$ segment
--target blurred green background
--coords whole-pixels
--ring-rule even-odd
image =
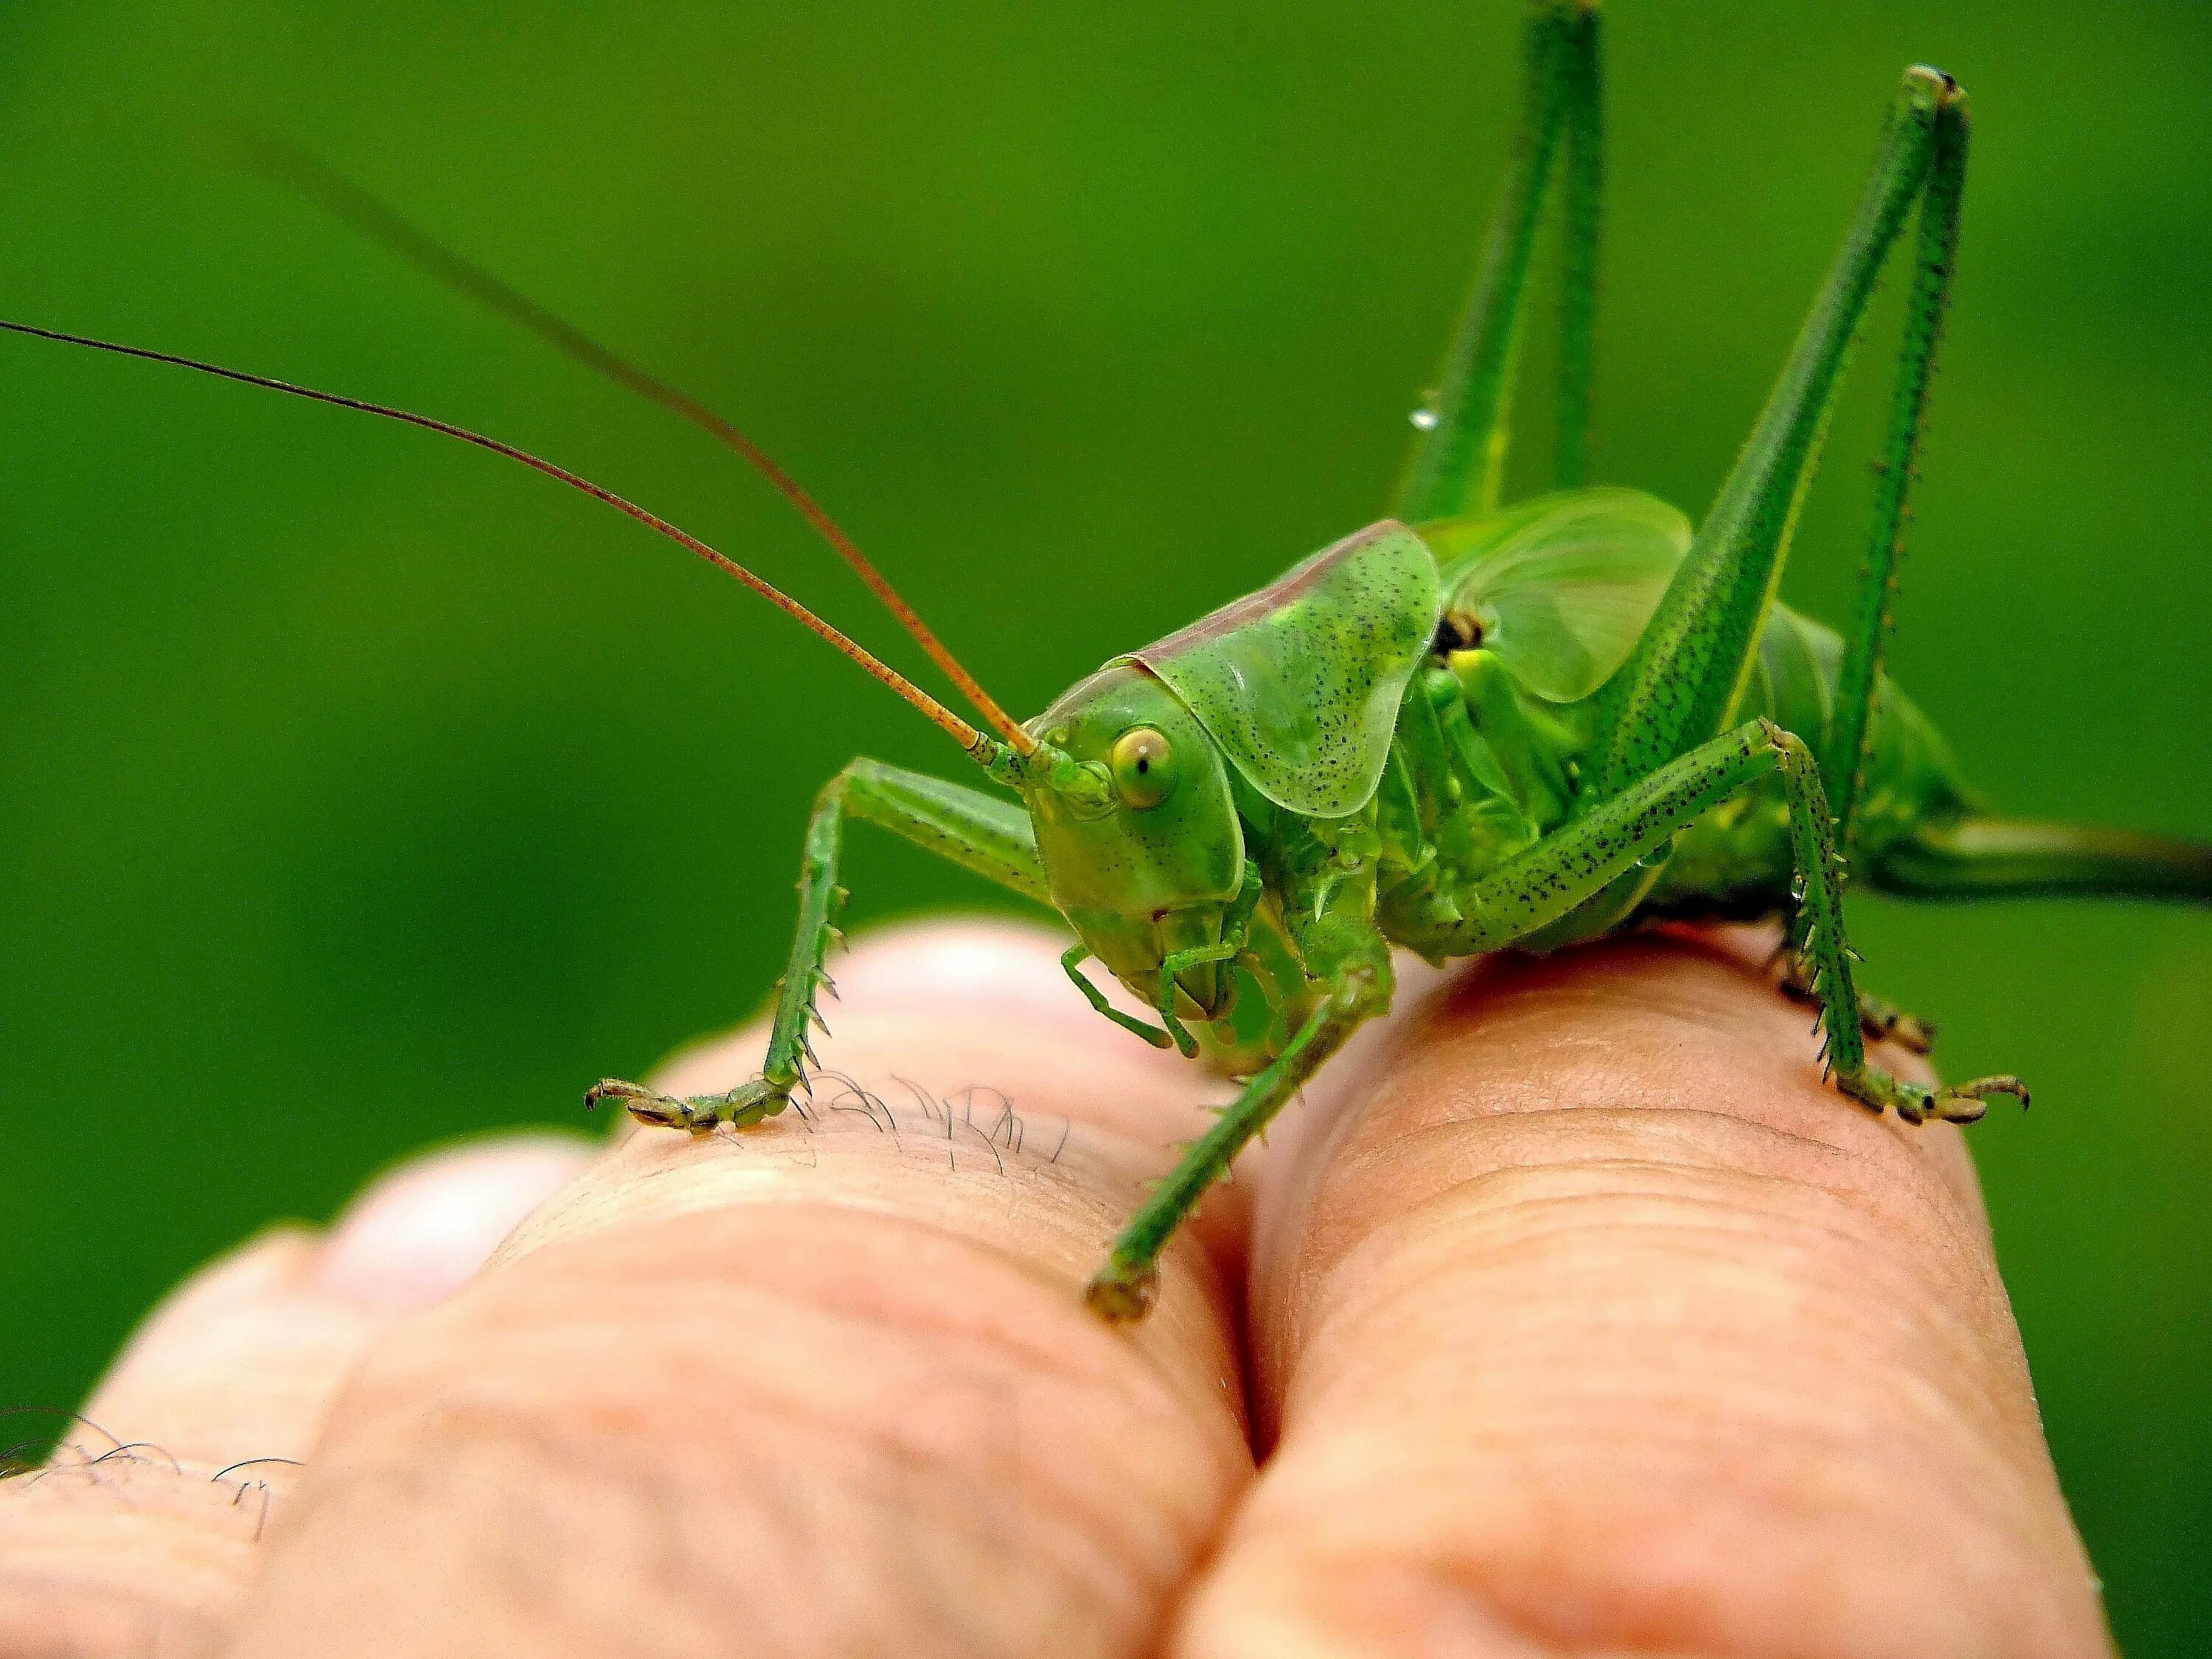
[[[1376,514],[1467,275],[1510,118],[1517,15],[1512,4],[467,4],[12,3],[0,15],[0,310],[410,404],[493,431],[583,469],[742,555],[905,663],[914,656],[791,514],[703,439],[584,375],[215,156],[208,130],[234,118],[295,137],[556,307],[743,421],[836,508],[1000,697],[1025,714],[1104,657],[1166,631]],[[488,1124],[579,1122],[578,1091],[751,1008],[777,970],[805,799],[852,753],[952,771],[942,739],[761,605],[603,510],[459,446],[202,380],[20,340],[0,342],[0,993],[6,1186],[0,1201],[0,1403],[73,1401],[139,1311],[188,1267],[276,1215],[325,1216],[375,1168],[422,1142]],[[1612,179],[1600,374],[1601,474],[1702,508],[1748,427],[1851,204],[1898,69],[1927,58],[1966,81],[1978,113],[1964,261],[1893,666],[2013,810],[2211,832],[2212,12],[2197,0],[1614,3],[1609,33]],[[2062,1473],[2132,1655],[2197,1653],[2211,1621],[2212,917],[2109,905],[1923,909],[1856,900],[1871,984],[1942,1018],[1953,1073],[2017,1068],[2038,1086],[2034,1115],[1997,1115],[1974,1139]],[[1876,331],[1785,581],[1788,596],[1834,618],[1849,591],[1892,331]],[[993,896],[881,837],[860,839],[851,875],[862,920]]]

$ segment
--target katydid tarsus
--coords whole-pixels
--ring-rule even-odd
[[[1964,92],[1939,70],[1905,70],[1855,216],[1768,402],[1701,526],[1648,495],[1586,483],[1601,169],[1596,0],[1537,0],[1528,8],[1522,124],[1471,298],[1427,402],[1392,518],[1359,531],[1176,635],[1109,662],[1026,723],[1000,710],[817,503],[738,429],[427,238],[339,179],[278,155],[292,179],[398,252],[720,438],[784,493],[857,570],[980,714],[974,726],[802,606],[675,526],[552,464],[427,417],[141,349],[13,323],[2,327],[192,368],[427,427],[497,451],[605,501],[733,574],[828,641],[953,736],[994,791],[856,759],[822,789],[804,836],[799,913],[760,1075],[729,1093],[678,1099],[611,1079],[589,1091],[650,1122],[701,1133],[775,1116],[809,1085],[811,1028],[836,927],[845,823],[871,822],[1061,915],[1075,933],[1066,970],[1097,1012],[1157,1046],[1217,1058],[1242,1089],[1136,1212],[1086,1293],[1109,1320],[1142,1315],[1169,1236],[1305,1080],[1392,1000],[1394,948],[1438,961],[1503,951],[1547,951],[1661,918],[1787,916],[1784,987],[1818,1006],[1819,1064],[1851,1101],[1912,1121],[1975,1120],[1994,1097],[2028,1096],[2009,1075],[1926,1090],[1871,1063],[1869,1036],[1926,1048],[1927,1028],[1859,993],[1841,906],[1845,883],[1934,898],[2063,893],[2212,899],[2212,848],[2131,832],[2001,819],[1967,794],[1935,728],[1881,672],[1931,375],[1958,246],[1969,127]],[[1913,271],[1859,599],[1841,636],[1779,605],[1776,585],[1852,346],[1884,266],[1908,239]],[[1539,234],[1561,224],[1553,493],[1502,507],[1514,370]],[[1114,1007],[1082,970],[1092,957],[1152,1013],[1144,1020]]]

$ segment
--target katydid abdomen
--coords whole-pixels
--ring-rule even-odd
[[[1687,520],[1664,503],[1628,489],[1563,492],[1498,514],[1423,525],[1419,532],[1437,558],[1445,601],[1434,660],[1452,677],[1429,676],[1429,703],[1442,713],[1443,744],[1417,729],[1432,715],[1408,702],[1395,755],[1418,791],[1449,797],[1447,811],[1429,801],[1425,819],[1440,828],[1455,811],[1466,820],[1454,845],[1432,834],[1427,843],[1463,878],[1480,874],[1572,818],[1601,695],[1646,629],[1692,538]],[[1998,818],[1984,811],[1935,725],[1885,672],[1875,676],[1848,857],[1854,879],[1878,891],[1951,897],[2041,892],[2212,899],[2212,854],[2198,844],[2136,833]],[[1771,777],[1707,812],[1642,864],[1639,893],[1585,909],[1514,945],[1542,951],[1607,933],[1634,915],[1747,918],[1787,912],[1795,902],[1788,807],[1783,782]],[[1845,643],[1837,631],[1778,602],[1768,608],[1729,725],[1764,719],[1827,754],[1844,676]],[[1384,925],[1396,940],[1431,957],[1454,956],[1468,933],[1434,902],[1435,880],[1385,887]]]
[[[1853,880],[1873,890],[1905,896],[1949,899],[2045,895],[2212,901],[2212,850],[2197,842],[2105,827],[2039,822],[1997,816],[1961,774],[1948,744],[1919,707],[1884,673],[1876,680],[1855,831],[1847,855]],[[1785,808],[1779,786],[1765,783],[1743,798],[1741,806],[1718,810],[1686,833],[1669,856],[1649,904],[1662,913],[1733,915],[1780,913],[1792,902]],[[1741,718],[1764,716],[1821,750],[1832,726],[1844,645],[1835,630],[1777,603],[1760,636],[1759,664],[1746,690]]]

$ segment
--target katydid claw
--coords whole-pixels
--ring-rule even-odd
[[[617,1079],[603,1079],[586,1091],[583,1105],[587,1111],[596,1109],[603,1102],[614,1101],[626,1103],[642,1097],[649,1097],[649,1092],[633,1084]]]
[[[724,1122],[745,1128],[781,1111],[789,1103],[788,1091],[778,1088],[763,1077],[723,1094],[679,1097],[659,1093],[617,1079],[604,1079],[586,1093],[587,1110],[605,1101],[619,1101],[638,1121],[653,1126],[684,1128],[695,1134],[705,1134]]]
[[[1962,1125],[1978,1121],[1985,1115],[1990,1097],[2002,1096],[2018,1099],[2024,1110],[2030,1103],[2029,1091],[2018,1077],[2008,1074],[1993,1075],[1933,1090],[1899,1080],[1870,1066],[1856,1079],[1837,1079],[1842,1091],[1878,1115],[1893,1106],[1902,1121],[1917,1126],[1930,1119]]]
[[[1938,1090],[1925,1107],[1929,1115],[1950,1122],[1968,1123],[1978,1121],[1985,1113],[1990,1097],[2002,1096],[2017,1099],[2024,1111],[2030,1106],[2030,1092],[2018,1077],[2004,1074],[1983,1078]]]
[[[1142,1318],[1153,1304],[1158,1291],[1158,1271],[1153,1265],[1129,1270],[1110,1262],[1087,1285],[1084,1297],[1087,1307],[1110,1324],[1129,1323]]]

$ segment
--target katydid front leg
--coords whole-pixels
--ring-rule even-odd
[[[1050,903],[1028,817],[1018,805],[955,784],[860,758],[839,773],[818,794],[808,824],[799,884],[799,921],[778,995],[767,1054],[760,1076],[725,1094],[676,1098],[617,1079],[605,1079],[587,1093],[586,1104],[617,1100],[642,1121],[706,1133],[724,1121],[744,1127],[783,1111],[815,1062],[808,1035],[809,1023],[821,1023],[816,1003],[820,988],[835,988],[823,969],[845,891],[837,883],[843,826],[848,817],[878,824],[949,860],[1042,903]]]
[[[1760,719],[1699,745],[1584,815],[1469,888],[1463,908],[1474,920],[1454,954],[1497,950],[1540,932],[1667,847],[1673,836],[1712,809],[1778,771],[1784,786],[1799,909],[1791,937],[1812,996],[1820,1006],[1824,1062],[1840,1090],[1877,1111],[1893,1107],[1910,1123],[1931,1116],[1964,1123],[1981,1117],[1990,1097],[2009,1096],[2026,1104],[2029,1093],[2015,1076],[1990,1076],[1935,1091],[1898,1079],[1868,1061],[1843,917],[1841,868],[1817,761],[1798,737]]]
[[[1319,968],[1327,994],[1274,1060],[1255,1077],[1159,1184],[1117,1239],[1104,1266],[1088,1285],[1085,1298],[1092,1310],[1111,1322],[1122,1322],[1142,1318],[1158,1293],[1158,1258],[1170,1236],[1213,1184],[1225,1176],[1237,1155],[1365,1021],[1389,1010],[1394,985],[1388,942],[1370,926],[1331,915],[1317,923],[1304,941],[1309,961]]]

